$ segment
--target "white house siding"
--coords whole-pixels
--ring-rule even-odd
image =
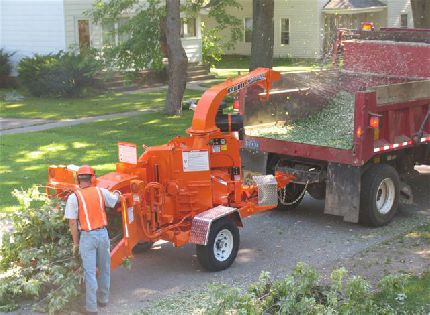
[[[387,5],[388,9],[388,27],[401,27],[401,14],[407,14],[408,16],[408,26],[409,28],[413,28],[413,19],[411,7],[410,0],[386,0]]]
[[[36,53],[41,54],[46,54],[66,49],[65,36],[63,0],[45,0],[41,1],[31,0],[0,0],[0,46],[10,52],[16,52],[12,58],[12,62],[15,66],[19,60],[26,56],[31,56]]]
[[[67,48],[77,47],[79,43],[78,20],[90,20],[90,43],[91,47],[97,48],[101,48],[103,46],[102,41],[102,30],[100,24],[91,23],[91,19],[84,13],[92,8],[93,0],[64,0],[65,22],[65,34],[66,44]]]
[[[321,10],[326,1],[314,0],[275,0],[274,27],[274,57],[283,57],[288,56],[302,58],[319,58],[321,55],[322,39],[322,19]],[[290,40],[288,45],[281,45],[281,18],[288,18],[290,22]]]
[[[321,10],[328,0],[275,0],[274,19],[274,57],[317,58],[321,56],[322,38],[322,21]],[[244,9],[236,9],[229,11],[244,22],[244,18],[252,18],[252,0],[242,0],[238,1]],[[234,49],[225,52],[229,54],[250,55],[251,49],[251,43],[246,43],[243,39],[237,42]],[[288,18],[290,22],[290,43],[287,45],[281,45],[281,18]],[[207,16],[203,16],[203,21],[210,27],[215,27],[215,21],[209,20]],[[230,30],[226,30],[221,33],[224,38],[230,38]]]

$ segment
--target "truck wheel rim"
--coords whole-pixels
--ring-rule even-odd
[[[394,203],[395,195],[395,186],[393,181],[389,178],[385,178],[380,184],[377,190],[376,195],[376,207],[379,213],[384,215],[388,213],[392,208]]]
[[[228,259],[230,256],[232,252],[233,248],[233,242],[234,242],[232,233],[227,229],[222,229],[217,235],[214,242],[213,248],[215,256],[217,260],[222,262]]]

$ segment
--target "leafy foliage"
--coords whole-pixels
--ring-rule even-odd
[[[377,294],[373,293],[369,283],[360,277],[353,277],[345,281],[346,270],[342,268],[334,271],[331,275],[331,283],[326,286],[318,285],[319,276],[315,269],[299,262],[291,275],[279,280],[272,280],[268,273],[263,272],[258,281],[250,286],[244,292],[240,289],[223,285],[212,285],[208,306],[203,310],[203,314],[407,314],[408,310],[403,307],[403,300],[398,297],[406,298],[404,292],[407,276],[403,275],[396,276],[392,275],[384,277],[378,285],[380,290]],[[385,299],[377,299],[380,294]]]
[[[49,200],[35,188],[25,191],[13,191],[20,203],[21,209],[9,215],[13,225],[13,232],[4,235],[1,246],[0,267],[0,311],[10,311],[17,308],[20,301],[31,299],[37,301],[34,306],[35,310],[46,311],[52,313],[60,310],[74,298],[79,296],[81,279],[81,262],[71,254],[72,242],[68,228],[63,218],[64,214],[58,200]]]
[[[166,14],[165,8],[159,0],[140,1],[136,0],[97,0],[94,5],[92,11],[88,12],[97,23],[120,21],[122,16],[131,16],[125,23],[118,23],[118,30],[113,30],[112,37],[118,36],[122,39],[116,44],[104,43],[103,54],[109,66],[125,69],[141,70],[146,69],[161,69],[163,56],[161,44],[164,35],[160,27]],[[214,19],[216,27],[210,28],[203,26],[202,33],[202,44],[203,62],[213,65],[219,60],[225,49],[230,49],[242,36],[242,27],[241,20],[229,12],[232,8],[241,9],[241,5],[235,0],[220,0],[216,1],[198,0],[184,0],[183,10],[189,18],[197,16],[202,8],[208,8],[208,18]],[[230,38],[222,38],[220,32],[226,28],[230,28]]]
[[[14,55],[14,53],[10,53],[6,52],[3,48],[1,49],[0,50],[0,76],[9,76],[11,72],[12,68],[10,60],[10,57]]]
[[[202,22],[202,55],[203,63],[213,66],[220,61],[226,49],[232,49],[234,46],[243,36],[241,20],[234,15],[229,13],[233,9],[241,10],[242,6],[235,0],[220,0],[216,1],[198,0],[188,0],[185,4],[184,10],[191,16],[196,16],[202,8],[208,8],[208,18],[215,20],[214,27],[210,28]],[[226,29],[230,29],[230,38],[223,38],[221,32]]]
[[[143,2],[136,0],[112,0],[108,1],[98,0],[94,4],[92,12],[88,12],[93,18],[96,23],[102,23],[107,20],[111,21],[118,21],[121,16],[125,15],[132,10],[133,14],[127,21],[119,26],[116,32],[112,36],[120,35],[123,40],[116,45],[114,43],[103,48],[103,54],[108,64],[113,67],[118,67],[122,69],[132,69],[136,70],[149,69],[161,69],[163,65],[162,60],[163,56],[160,43],[161,33],[160,26],[162,18],[165,15],[164,8],[160,6],[160,1],[156,0],[150,0]]]
[[[202,59],[203,63],[211,66],[215,66],[222,58],[224,51],[221,44],[222,39],[217,30],[215,29],[206,29],[206,27],[202,22]]]
[[[93,80],[96,73],[100,68],[101,64],[90,51],[84,54],[77,54],[73,52],[65,52],[61,51],[56,54],[41,55],[37,54],[32,57],[23,58],[18,65],[19,80],[26,89],[34,96],[52,96],[56,97],[61,96],[79,96],[83,94],[86,88],[93,86],[94,82]]]

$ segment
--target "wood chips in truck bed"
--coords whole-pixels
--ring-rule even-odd
[[[354,121],[354,95],[342,91],[337,94],[322,110],[315,114],[303,119],[291,122],[284,126],[276,125],[246,128],[246,134],[250,136],[255,136],[308,144],[344,149],[350,149],[353,143]]]

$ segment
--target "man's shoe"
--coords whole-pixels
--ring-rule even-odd
[[[107,306],[109,304],[107,303],[101,302],[97,302],[97,304],[99,307],[103,307],[102,308]]]
[[[84,308],[80,310],[81,314],[86,315],[98,315],[98,312],[92,312],[88,311]]]

